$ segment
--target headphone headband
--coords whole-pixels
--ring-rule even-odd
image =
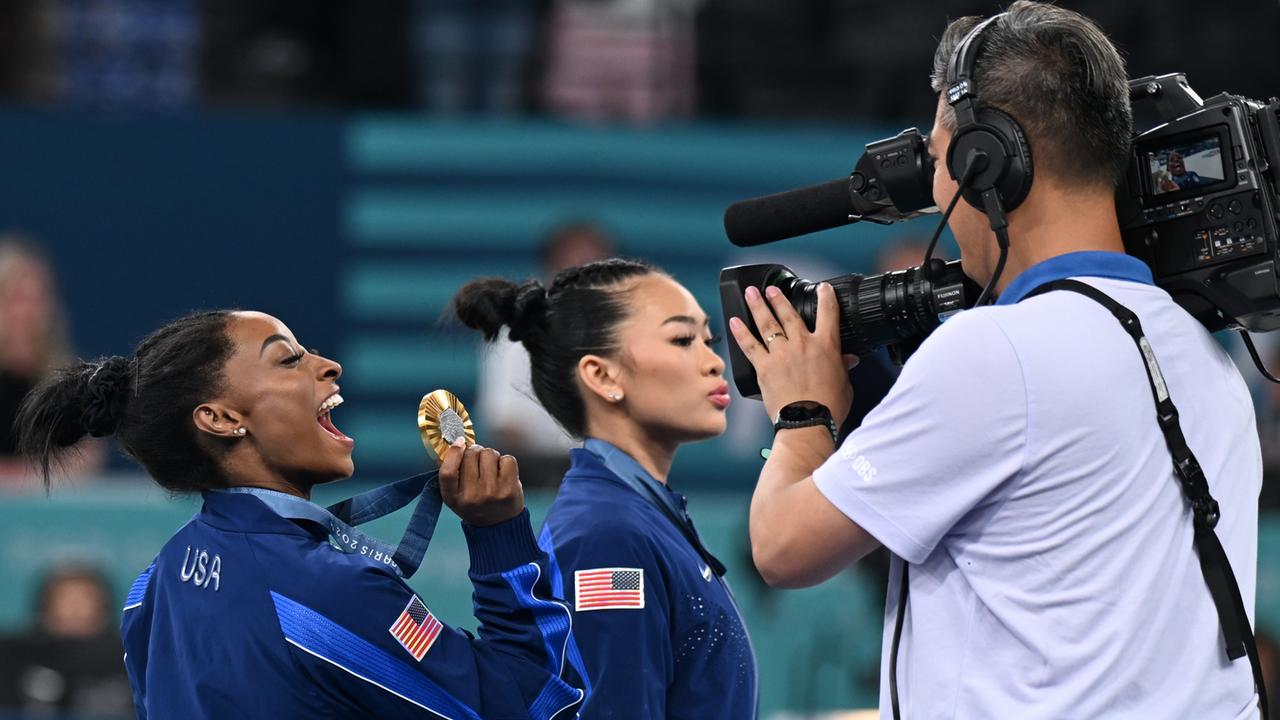
[[[998,21],[1007,13],[1000,13],[981,22],[966,34],[954,50],[948,65],[947,79],[947,102],[954,107],[962,100],[976,97],[976,89],[973,79],[977,57],[982,46],[983,34],[987,27]]]

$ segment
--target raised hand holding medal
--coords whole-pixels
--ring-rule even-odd
[[[423,397],[419,407],[418,426],[425,446],[441,460],[439,483],[444,502],[464,521],[477,526],[493,525],[510,519],[520,514],[524,507],[523,491],[515,458],[475,443],[474,427],[465,408],[455,395],[445,390],[436,390]]]

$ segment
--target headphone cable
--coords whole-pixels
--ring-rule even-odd
[[[930,262],[941,234],[964,191],[974,175],[978,172],[978,163],[971,159],[961,177],[956,191],[949,203],[932,235],[925,252],[921,265],[926,279],[933,281]]]

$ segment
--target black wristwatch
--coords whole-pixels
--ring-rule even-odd
[[[831,434],[834,444],[838,438],[838,431],[831,413],[827,407],[817,402],[805,400],[791,403],[781,408],[774,422],[775,435],[779,430],[817,426],[825,426]]]

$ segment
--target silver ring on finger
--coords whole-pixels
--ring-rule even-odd
[[[780,337],[786,341],[787,337],[784,332],[776,332],[768,335],[765,339],[766,344],[771,344],[773,340]]]

